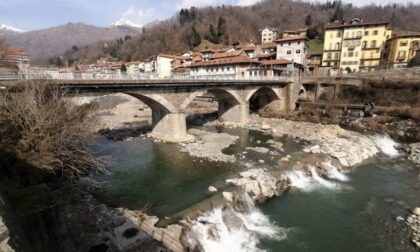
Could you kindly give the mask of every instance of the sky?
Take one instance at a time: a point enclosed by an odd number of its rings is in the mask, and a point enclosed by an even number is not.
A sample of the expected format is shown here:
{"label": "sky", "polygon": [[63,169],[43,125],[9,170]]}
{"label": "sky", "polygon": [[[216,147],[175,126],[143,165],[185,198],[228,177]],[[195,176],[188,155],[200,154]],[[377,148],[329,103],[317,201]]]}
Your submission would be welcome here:
{"label": "sky", "polygon": [[[0,24],[4,24],[27,30],[32,30],[45,28],[65,24],[71,22],[82,22],[88,24],[99,26],[108,26],[113,22],[122,18],[126,18],[138,24],[143,25],[153,21],[166,19],[174,15],[174,13],[182,8],[188,8],[192,6],[201,7],[205,6],[230,5],[248,6],[263,0],[0,0]],[[409,3],[407,2],[420,3],[420,0],[344,0],[357,6],[369,3],[382,4],[389,2]],[[327,0],[318,0],[318,2],[324,2]]]}

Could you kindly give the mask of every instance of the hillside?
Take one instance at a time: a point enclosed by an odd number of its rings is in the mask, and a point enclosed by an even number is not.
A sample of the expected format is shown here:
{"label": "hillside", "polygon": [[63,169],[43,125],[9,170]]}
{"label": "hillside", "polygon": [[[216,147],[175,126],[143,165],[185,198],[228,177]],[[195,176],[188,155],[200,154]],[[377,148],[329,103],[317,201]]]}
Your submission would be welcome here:
{"label": "hillside", "polygon": [[23,48],[29,53],[34,60],[43,59],[54,56],[61,55],[67,50],[75,46],[79,47],[84,46],[103,40],[111,40],[117,38],[124,37],[127,35],[134,36],[139,34],[139,31],[133,28],[122,26],[115,26],[108,28],[97,27],[80,23],[70,23],[65,25],[39,30],[31,31],[23,33],[5,34],[4,35],[6,43],[12,46]]}
{"label": "hillside", "polygon": [[277,28],[281,31],[303,27],[307,24],[320,27],[331,18],[336,15],[345,19],[351,19],[355,17],[373,21],[391,21],[394,28],[398,29],[420,31],[420,4],[399,5],[393,4],[382,6],[373,5],[361,7],[355,7],[350,4],[342,4],[338,14],[337,9],[338,2],[328,2],[324,4],[287,0],[267,0],[253,6],[247,7],[230,6],[212,7],[197,9],[183,10],[172,18],[144,29],[142,34],[127,41],[115,41],[104,43],[97,43],[77,51],[68,51],[64,56],[74,62],[92,63],[100,57],[109,55],[125,61],[139,60],[158,53],[175,53],[193,48],[200,44],[202,39],[206,39],[216,43],[225,44],[240,41],[258,41],[258,31],[261,27],[268,26]]}

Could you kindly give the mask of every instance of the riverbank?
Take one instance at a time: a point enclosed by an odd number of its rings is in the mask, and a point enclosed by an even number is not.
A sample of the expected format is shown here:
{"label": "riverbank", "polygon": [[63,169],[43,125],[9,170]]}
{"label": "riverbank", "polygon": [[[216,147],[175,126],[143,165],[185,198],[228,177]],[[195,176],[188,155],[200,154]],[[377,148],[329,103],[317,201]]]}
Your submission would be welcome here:
{"label": "riverbank", "polygon": [[[266,147],[256,146],[251,146],[239,155],[227,154],[223,151],[233,144],[237,139],[229,134],[205,131],[196,129],[190,130],[198,137],[196,141],[179,145],[179,149],[197,158],[200,163],[204,159],[219,162],[225,162],[246,164],[246,161],[241,163],[241,159],[246,157],[248,152],[256,152],[268,155],[278,163],[279,171],[272,168],[265,169],[266,161],[261,159],[255,164],[251,163],[247,170],[239,172],[235,175],[229,176],[225,181],[226,185],[231,185],[246,193],[243,197],[248,197],[255,202],[260,203],[294,188],[300,188],[300,182],[315,179],[328,186],[336,186],[327,179],[345,180],[344,173],[349,172],[354,166],[362,163],[376,155],[380,151],[384,152],[388,151],[377,147],[383,143],[383,138],[377,139],[358,133],[346,130],[334,125],[326,125],[256,117],[254,116],[251,123],[244,126],[229,124],[223,124],[227,127],[242,127],[252,130],[256,130],[272,136],[279,137],[288,135],[299,141],[305,141],[310,142],[296,155],[282,155],[282,142],[272,141],[266,143],[277,145],[278,155],[270,154]],[[180,223],[187,232],[196,232],[197,227],[201,230],[206,230],[212,234],[206,241],[216,242],[221,235],[216,232],[213,223],[206,223],[210,219],[222,217],[226,229],[239,230],[248,229],[244,220],[234,221],[254,213],[253,207],[247,210],[241,209],[244,201],[238,201],[234,193],[225,190],[225,186],[217,186],[212,192],[222,196],[216,200],[224,203],[213,204],[210,200],[208,209],[201,208],[199,212],[194,213],[195,218],[189,219],[189,214],[177,219],[174,223]],[[183,246],[202,246],[203,240],[197,241],[201,239],[187,234],[186,237],[196,240],[183,240]],[[207,213],[214,213],[218,216],[208,216]],[[391,141],[391,150],[395,151],[394,147]],[[220,213],[215,207],[220,205]],[[302,157],[308,157],[305,163]],[[193,206],[190,213],[195,211]],[[156,220],[152,220],[151,226]],[[179,233],[179,229],[174,233]]]}
{"label": "riverbank", "polygon": [[412,241],[415,246],[419,249],[420,249],[420,208],[418,207],[413,210],[411,215],[410,215],[404,220],[404,218],[399,216],[395,219],[398,221],[405,221],[406,225],[411,229],[412,235]]}

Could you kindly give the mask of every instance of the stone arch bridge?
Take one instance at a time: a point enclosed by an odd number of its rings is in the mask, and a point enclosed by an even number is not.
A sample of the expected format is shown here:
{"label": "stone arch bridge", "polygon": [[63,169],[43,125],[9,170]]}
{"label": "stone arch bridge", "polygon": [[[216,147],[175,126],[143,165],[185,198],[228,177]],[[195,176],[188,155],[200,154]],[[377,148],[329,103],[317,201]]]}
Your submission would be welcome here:
{"label": "stone arch bridge", "polygon": [[217,98],[219,103],[218,112],[219,119],[225,122],[230,122],[240,124],[245,124],[249,121],[250,105],[251,101],[260,108],[268,107],[276,111],[286,111],[294,108],[297,96],[300,86],[289,80],[282,81],[278,80],[190,80],[123,80],[119,81],[113,80],[58,80],[53,83],[72,92],[83,93],[112,93],[119,92],[127,94],[140,100],[151,108],[152,112],[152,130],[151,135],[156,138],[171,142],[178,142],[191,140],[193,137],[187,134],[186,116],[186,109],[191,102],[197,97],[209,92]]}

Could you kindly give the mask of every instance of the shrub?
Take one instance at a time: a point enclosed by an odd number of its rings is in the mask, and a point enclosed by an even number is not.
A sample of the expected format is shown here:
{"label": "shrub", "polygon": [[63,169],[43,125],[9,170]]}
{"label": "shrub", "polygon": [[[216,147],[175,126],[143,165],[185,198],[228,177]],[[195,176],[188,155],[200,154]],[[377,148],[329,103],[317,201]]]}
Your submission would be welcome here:
{"label": "shrub", "polygon": [[78,106],[66,100],[66,92],[61,90],[57,86],[45,81],[29,81],[24,83],[15,90],[0,90],[0,146],[0,150],[8,153],[25,162],[39,171],[53,173],[57,176],[71,179],[86,175],[93,169],[101,172],[105,172],[106,159],[97,156],[87,147],[92,136],[95,119],[92,112],[95,108],[91,105]]}

